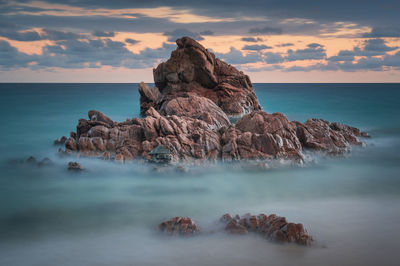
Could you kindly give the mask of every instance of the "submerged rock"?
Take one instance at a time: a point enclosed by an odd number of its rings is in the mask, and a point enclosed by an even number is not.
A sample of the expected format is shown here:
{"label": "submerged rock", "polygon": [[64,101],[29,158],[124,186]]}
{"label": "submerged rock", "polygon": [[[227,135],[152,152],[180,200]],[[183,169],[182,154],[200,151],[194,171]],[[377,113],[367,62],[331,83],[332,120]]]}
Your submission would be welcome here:
{"label": "submerged rock", "polygon": [[31,156],[26,159],[26,163],[35,164],[37,163],[37,159],[33,156]]}
{"label": "submerged rock", "polygon": [[44,158],[40,161],[38,162],[38,166],[50,166],[54,164],[52,160],[46,157]]}
{"label": "submerged rock", "polygon": [[[308,233],[301,223],[299,224],[288,222],[285,217],[281,217],[274,214],[268,215],[264,214],[256,215],[246,214],[242,216],[236,215],[233,218],[228,212],[220,218],[217,223],[217,229],[210,231],[214,233],[219,231],[223,231],[229,234],[242,235],[253,233],[261,236],[269,240],[279,243],[293,243],[301,245],[311,245],[314,240]],[[172,236],[186,236],[200,233],[200,229],[190,217],[176,217],[161,223],[158,227],[159,232],[162,232]]]}
{"label": "submerged rock", "polygon": [[9,161],[9,163],[14,164],[28,164],[32,166],[36,166],[40,167],[45,166],[50,166],[54,164],[53,161],[46,157],[41,160],[39,160],[35,157],[33,156],[31,156],[26,159],[14,159]]}
{"label": "submerged rock", "polygon": [[241,217],[237,214],[234,218],[230,214],[226,214],[221,217],[219,221],[225,225],[225,231],[234,234],[245,234],[248,232],[254,232],[268,239],[281,243],[294,243],[302,245],[312,245],[313,239],[308,233],[302,224],[298,224],[287,222],[286,218],[278,216],[274,214],[269,215],[263,214],[257,215],[246,214]]}
{"label": "submerged rock", "polygon": [[80,171],[84,170],[84,168],[80,163],[76,162],[69,162],[68,165],[68,170],[75,171]]}
{"label": "submerged rock", "polygon": [[165,221],[160,224],[159,223],[158,230],[159,232],[164,233],[168,235],[181,236],[192,236],[198,233],[199,232],[199,228],[197,225],[191,218],[187,217],[176,217],[169,220]]}
{"label": "submerged rock", "polygon": [[[364,145],[359,137],[368,137],[368,134],[350,126],[319,119],[311,119],[303,123],[288,120],[283,113],[267,113],[262,111],[248,76],[217,58],[200,44],[187,37],[176,40],[178,48],[171,53],[171,58],[154,69],[154,79],[156,86],[151,89],[144,83],[140,83],[139,87],[142,118],[134,118],[121,122],[115,122],[101,112],[94,110],[88,112],[89,119],[80,119],[78,123],[76,133],[72,132],[65,142],[66,153],[77,152],[84,155],[108,159],[113,158],[117,161],[124,162],[139,158],[150,159],[152,150],[160,145],[164,146],[170,151],[171,161],[195,162],[223,160],[230,161],[245,159],[269,161],[275,159],[301,164],[304,160],[303,149],[310,149],[330,155],[340,155],[350,151],[352,145]],[[238,119],[236,125],[231,123],[232,118]]]}

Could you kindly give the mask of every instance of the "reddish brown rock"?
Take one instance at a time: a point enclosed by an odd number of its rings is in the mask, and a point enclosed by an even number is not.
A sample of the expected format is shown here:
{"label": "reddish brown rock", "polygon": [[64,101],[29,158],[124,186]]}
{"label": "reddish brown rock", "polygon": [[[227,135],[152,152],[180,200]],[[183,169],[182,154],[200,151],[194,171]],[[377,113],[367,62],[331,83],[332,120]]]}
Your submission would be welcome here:
{"label": "reddish brown rock", "polygon": [[160,107],[171,100],[181,97],[187,97],[192,95],[208,98],[218,106],[229,116],[241,116],[252,111],[261,109],[251,83],[249,77],[242,72],[220,60],[216,58],[214,54],[210,52],[197,42],[189,37],[184,37],[176,41],[178,48],[172,52],[171,57],[167,62],[162,63],[153,71],[155,84],[162,96],[158,98],[158,102],[154,104],[153,96],[149,93],[150,89],[144,89],[145,86],[140,85],[139,90],[141,93],[141,104],[144,108],[152,106],[159,110]]}
{"label": "reddish brown rock", "polygon": [[113,126],[113,121],[108,117],[101,112],[94,110],[92,110],[88,112],[88,114],[90,121],[96,122],[96,121],[105,123],[111,126],[112,124]]}
{"label": "reddish brown rock", "polygon": [[169,101],[165,103],[161,106],[161,113],[165,115],[169,115],[186,116],[193,118],[199,119],[204,121],[218,129],[222,127],[227,127],[231,124],[227,116],[214,102],[207,98],[193,95],[186,97],[178,97]]}
{"label": "reddish brown rock", "polygon": [[281,243],[294,243],[302,245],[312,245],[313,239],[308,233],[302,224],[288,223],[285,217],[281,217],[274,214],[269,215],[261,214],[257,216],[249,214],[245,214],[242,218],[238,214],[233,218],[230,214],[226,214],[221,217],[219,221],[225,225],[225,231],[232,234],[245,234],[248,232],[254,232],[261,235],[266,238]]}
{"label": "reddish brown rock", "polygon": [[359,129],[338,123],[331,123],[328,121],[321,119],[309,119],[303,124],[298,122],[294,122],[297,127],[297,134],[300,141],[304,148],[306,148],[325,152],[332,155],[338,155],[343,154],[349,151],[352,145],[360,145],[364,144],[358,139],[362,133]]}
{"label": "reddish brown rock", "polygon": [[222,157],[224,160],[237,159],[258,159],[285,158],[297,160],[302,160],[303,157],[301,144],[296,134],[296,126],[287,119],[283,114],[279,113],[270,114],[260,111],[256,111],[244,116],[237,122],[235,127],[227,130],[222,137],[223,149],[223,153]]}
{"label": "reddish brown rock", "polygon": [[145,115],[146,111],[151,107],[155,107],[157,103],[161,100],[161,96],[159,91],[157,87],[155,87],[151,89],[149,87],[146,83],[142,82],[139,85],[138,90],[140,94],[140,111],[141,115]]}
{"label": "reddish brown rock", "polygon": [[71,151],[75,151],[77,150],[77,146],[76,141],[74,138],[70,138],[66,141],[65,145],[66,149]]}
{"label": "reddish brown rock", "polygon": [[66,144],[64,143],[67,141],[67,137],[63,136],[59,139],[54,140],[54,145]]}
{"label": "reddish brown rock", "polygon": [[248,233],[248,229],[246,227],[236,220],[235,219],[231,219],[227,224],[225,227],[225,231],[231,234],[246,234]]}
{"label": "reddish brown rock", "polygon": [[[78,127],[80,134],[77,143],[76,150],[87,155],[94,155],[99,156],[105,151],[109,151],[116,154],[116,160],[132,160],[139,156],[146,158],[151,150],[160,144],[166,146],[171,152],[175,161],[208,160],[217,160],[220,156],[221,147],[220,142],[220,134],[216,131],[214,126],[209,124],[204,121],[184,116],[161,116],[152,106],[147,112],[148,117],[141,119],[136,119],[134,124],[119,123],[112,121],[112,126],[101,125],[85,120],[80,119]],[[72,138],[68,143],[67,149],[74,150],[74,141]]]}
{"label": "reddish brown rock", "polygon": [[[303,148],[312,149],[332,155],[342,154],[350,150],[352,145],[363,145],[359,137],[368,137],[368,134],[356,128],[338,123],[333,123],[320,119],[310,119],[304,124],[290,121],[281,113],[270,114],[262,111],[248,77],[233,67],[221,61],[201,45],[187,36],[177,40],[178,48],[172,52],[171,57],[168,61],[159,65],[154,71],[155,88],[151,89],[144,83],[139,84],[141,114],[147,117],[127,119],[123,122],[115,122],[101,112],[94,110],[88,111],[89,120],[79,119],[76,132],[65,143],[67,154],[74,150],[89,156],[102,156],[108,151],[114,159],[121,161],[133,160],[138,157],[149,158],[149,152],[160,144],[171,150],[173,161],[201,162],[208,160],[219,160],[228,161],[244,159],[249,160],[262,160],[281,159],[277,161],[303,162]],[[241,117],[235,125],[231,124],[229,116],[237,118]]]}
{"label": "reddish brown rock", "polygon": [[191,218],[187,217],[176,217],[169,220],[162,222],[158,227],[159,232],[174,236],[192,236],[199,233],[199,228],[197,225]]}
{"label": "reddish brown rock", "polygon": [[69,162],[68,165],[68,170],[73,171],[80,171],[84,170],[84,168],[80,163],[76,162]]}

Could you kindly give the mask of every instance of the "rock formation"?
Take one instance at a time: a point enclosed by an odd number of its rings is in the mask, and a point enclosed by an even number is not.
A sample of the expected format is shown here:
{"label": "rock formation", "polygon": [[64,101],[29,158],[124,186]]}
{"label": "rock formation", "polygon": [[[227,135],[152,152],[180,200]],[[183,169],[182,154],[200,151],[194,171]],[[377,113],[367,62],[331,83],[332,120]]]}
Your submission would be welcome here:
{"label": "rock formation", "polygon": [[76,162],[69,162],[68,165],[68,170],[76,171],[80,171],[84,170],[84,168],[80,163]]}
{"label": "rock formation", "polygon": [[[76,133],[72,132],[69,139],[65,143],[66,153],[79,152],[84,155],[95,156],[122,161],[133,160],[137,158],[149,158],[148,152],[159,145],[167,147],[171,152],[174,161],[190,161],[221,160],[226,161],[245,159],[272,159],[281,158],[303,162],[303,149],[310,149],[332,155],[340,155],[349,151],[352,145],[363,145],[359,138],[369,136],[356,128],[338,123],[333,123],[320,119],[311,119],[304,123],[290,121],[281,113],[270,114],[262,111],[248,76],[222,61],[198,43],[187,37],[177,40],[178,48],[171,53],[171,58],[154,69],[154,79],[156,87],[150,88],[144,83],[139,84],[141,114],[145,117],[128,119],[123,122],[115,122],[102,113],[94,110],[89,111],[89,120],[80,118]],[[231,123],[232,118],[238,119],[236,125]]]}
{"label": "rock formation", "polygon": [[298,224],[287,222],[286,218],[278,216],[274,214],[268,215],[264,214],[256,215],[246,214],[241,217],[237,214],[234,218],[229,214],[225,214],[219,220],[224,226],[225,231],[231,234],[246,234],[249,232],[254,232],[270,240],[280,243],[294,243],[302,245],[311,245],[313,238],[308,233],[302,224]]}
{"label": "rock formation", "polygon": [[158,231],[162,233],[164,233],[168,235],[178,236],[192,236],[198,233],[199,232],[199,228],[197,225],[191,218],[187,217],[176,217],[169,220],[162,222],[158,227]]}
{"label": "rock formation", "polygon": [[[264,214],[256,215],[246,214],[241,217],[237,214],[234,218],[229,214],[224,214],[216,224],[218,228],[211,231],[213,233],[217,232],[221,230],[229,234],[244,235],[250,233],[255,233],[269,240],[279,243],[293,243],[301,245],[312,245],[313,239],[308,233],[302,224],[298,224],[287,222],[286,218],[278,216],[274,214],[268,215]],[[162,222],[158,227],[159,232],[165,233],[172,236],[191,236],[202,233],[194,221],[188,217],[176,217],[169,220]]]}
{"label": "rock formation", "polygon": [[[153,70],[154,80],[156,87],[151,90],[140,90],[143,101],[141,99],[141,110],[143,114],[151,105],[163,115],[172,115],[167,107],[169,101],[183,97],[188,99],[195,97],[197,102],[203,102],[208,105],[202,110],[197,110],[195,114],[201,114],[201,111],[211,112],[210,108],[214,111],[217,105],[227,116],[241,116],[256,110],[261,110],[259,103],[249,78],[247,75],[217,58],[200,44],[189,37],[184,37],[176,41],[178,48],[172,52],[171,57],[168,61],[160,64],[157,68]],[[205,98],[212,100],[207,102]]]}

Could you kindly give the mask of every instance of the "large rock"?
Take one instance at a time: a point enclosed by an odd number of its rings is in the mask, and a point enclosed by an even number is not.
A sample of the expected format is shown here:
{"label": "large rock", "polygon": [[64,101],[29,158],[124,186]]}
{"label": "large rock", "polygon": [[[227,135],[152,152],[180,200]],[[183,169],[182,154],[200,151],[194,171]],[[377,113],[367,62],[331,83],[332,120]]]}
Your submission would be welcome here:
{"label": "large rock", "polygon": [[148,158],[148,153],[154,148],[159,145],[164,145],[171,151],[174,161],[213,160],[220,158],[221,149],[220,138],[220,134],[215,128],[215,124],[210,124],[205,121],[185,116],[176,116],[178,115],[164,116],[160,115],[152,106],[146,113],[146,118],[128,120],[120,123],[114,122],[108,124],[80,119],[77,129],[79,133],[76,140],[70,138],[67,142],[66,149],[72,151],[76,150],[86,155],[103,157],[105,152],[113,154],[115,158],[121,161],[134,160],[137,156]]}
{"label": "large rock", "polygon": [[302,159],[302,149],[301,144],[296,134],[296,126],[287,119],[283,114],[279,113],[270,114],[260,111],[256,111],[245,116],[237,122],[235,129],[236,133],[236,137],[232,138],[223,139],[223,143],[228,143],[224,145],[232,145],[229,141],[233,142],[237,150],[237,155],[241,158],[249,159],[260,158],[284,158],[300,160]]}
{"label": "large rock", "polygon": [[[103,121],[81,119],[78,124],[76,138],[69,137],[65,145],[67,151],[77,151],[87,156],[112,157],[121,161],[133,160],[137,157],[149,158],[148,153],[158,145],[164,145],[170,150],[174,161],[200,161],[221,159],[227,161],[245,159],[287,159],[301,164],[304,158],[303,149],[311,149],[331,155],[340,155],[349,151],[352,145],[363,145],[359,138],[366,134],[355,128],[337,123],[333,123],[320,119],[311,119],[303,124],[299,122],[291,122],[281,113],[270,114],[260,111],[255,111],[242,117],[235,125],[231,125],[226,117],[215,104],[203,97],[196,96],[192,98],[178,98],[169,102],[163,109],[166,115],[162,115],[152,107],[147,110],[144,118],[136,118],[121,122],[108,121],[102,113]],[[91,113],[101,114],[92,110]]]}
{"label": "large rock", "polygon": [[325,152],[332,155],[338,155],[346,153],[351,149],[351,145],[357,145],[359,146],[363,144],[358,138],[366,134],[358,129],[350,126],[341,124],[336,122],[334,123],[321,119],[309,119],[304,124],[298,122],[294,122],[297,127],[297,134],[300,141],[304,148]]}
{"label": "large rock", "polygon": [[161,99],[161,97],[160,92],[159,92],[157,87],[155,87],[151,89],[149,87],[146,83],[142,82],[139,85],[138,90],[140,94],[140,111],[141,115],[145,115],[145,113],[150,107],[154,107]]}
{"label": "large rock", "polygon": [[167,62],[162,63],[153,71],[156,88],[162,95],[155,101],[150,89],[144,89],[144,85],[140,84],[139,89],[141,96],[141,106],[144,108],[152,106],[158,110],[166,102],[181,97],[188,97],[188,94],[195,95],[208,98],[218,106],[229,116],[241,116],[250,112],[261,109],[251,83],[249,77],[242,72],[220,60],[216,58],[214,54],[210,52],[197,42],[189,37],[184,37],[176,41],[178,48],[172,52],[171,57]]}
{"label": "large rock", "polygon": [[169,115],[186,116],[202,120],[215,127],[215,129],[219,129],[223,127],[227,127],[231,124],[226,114],[214,102],[207,98],[194,95],[187,97],[178,97],[169,101],[164,103],[161,107],[161,113],[165,115]]}
{"label": "large rock", "polygon": [[[154,69],[154,79],[156,86],[151,89],[143,82],[139,84],[141,118],[128,119],[123,122],[116,122],[97,110],[88,111],[89,120],[80,119],[78,123],[76,133],[72,133],[65,143],[66,153],[69,154],[73,151],[89,156],[96,156],[107,159],[113,158],[121,163],[139,157],[148,159],[150,151],[159,145],[167,147],[171,152],[174,161],[194,161],[219,160],[228,161],[244,159],[255,160],[284,159],[291,162],[302,163],[304,158],[303,149],[309,149],[319,151],[331,155],[340,155],[349,151],[352,145],[363,145],[359,137],[368,137],[368,134],[356,128],[338,123],[333,123],[320,119],[311,119],[304,123],[289,121],[287,117],[281,113],[270,114],[262,111],[248,76],[222,61],[197,42],[187,37],[176,40],[178,48],[171,53],[171,58]],[[237,119],[236,125],[232,124],[229,117]]]}

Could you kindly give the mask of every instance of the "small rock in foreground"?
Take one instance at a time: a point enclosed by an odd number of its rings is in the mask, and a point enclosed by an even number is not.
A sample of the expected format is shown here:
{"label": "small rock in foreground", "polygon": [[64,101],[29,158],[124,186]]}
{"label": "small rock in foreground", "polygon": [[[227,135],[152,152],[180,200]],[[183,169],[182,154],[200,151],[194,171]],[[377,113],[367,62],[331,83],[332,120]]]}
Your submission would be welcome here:
{"label": "small rock in foreground", "polygon": [[69,162],[68,165],[68,170],[79,171],[85,170],[84,169],[84,168],[80,163],[76,162]]}
{"label": "small rock in foreground", "polygon": [[198,226],[191,218],[187,217],[176,217],[169,220],[162,222],[158,227],[158,231],[170,235],[191,236],[196,234],[200,231]]}
{"label": "small rock in foreground", "polygon": [[[268,215],[264,214],[256,215],[246,214],[242,216],[237,215],[233,217],[229,214],[224,214],[216,224],[217,226],[217,230],[211,230],[212,233],[222,230],[230,234],[243,235],[250,233],[255,233],[265,238],[278,243],[293,243],[301,245],[312,245],[313,239],[308,233],[302,224],[298,224],[287,222],[286,218],[278,216],[274,214]],[[176,217],[163,222],[158,226],[158,230],[171,236],[191,236],[200,232],[199,228],[191,218],[187,217]]]}
{"label": "small rock in foreground", "polygon": [[308,233],[302,224],[298,224],[287,222],[286,218],[278,216],[274,214],[269,215],[263,214],[257,215],[246,214],[241,217],[237,214],[234,218],[230,214],[226,214],[221,217],[219,221],[225,224],[225,231],[234,234],[245,234],[248,232],[254,232],[263,236],[264,237],[280,243],[294,243],[302,245],[311,245],[313,238]]}

